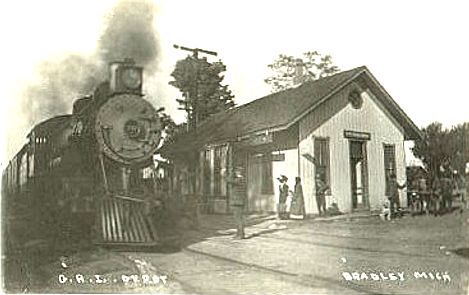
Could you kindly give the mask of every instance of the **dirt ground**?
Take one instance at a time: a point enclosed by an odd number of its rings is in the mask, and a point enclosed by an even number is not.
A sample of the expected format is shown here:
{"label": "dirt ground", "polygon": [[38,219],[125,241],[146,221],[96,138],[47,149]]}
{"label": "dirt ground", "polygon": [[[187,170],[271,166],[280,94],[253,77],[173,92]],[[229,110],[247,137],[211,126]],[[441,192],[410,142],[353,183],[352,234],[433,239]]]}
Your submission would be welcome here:
{"label": "dirt ground", "polygon": [[[300,220],[276,220],[274,216],[249,216],[246,230],[248,238],[243,240],[233,239],[234,229],[233,217],[226,215],[201,215],[197,229],[187,229],[180,238],[179,248],[143,249],[136,251],[119,252],[102,249],[90,249],[67,256],[61,256],[39,267],[30,281],[12,280],[15,292],[54,293],[137,293],[194,294],[467,294],[469,282],[469,212],[456,212],[441,216],[407,216],[393,221],[383,221],[369,214]],[[18,271],[22,273],[21,264]]]}
{"label": "dirt ground", "polygon": [[345,218],[297,221],[279,221],[268,219],[248,227],[247,231],[249,238],[244,240],[233,240],[229,216],[204,216],[200,226],[204,229],[186,236],[186,245],[182,251],[174,253],[128,253],[155,266],[172,280],[179,281],[186,294],[369,294],[467,294],[469,281],[468,236],[469,216],[467,212],[463,214],[455,213],[437,217],[431,216],[408,216],[392,221],[382,221],[378,217],[358,218]]}

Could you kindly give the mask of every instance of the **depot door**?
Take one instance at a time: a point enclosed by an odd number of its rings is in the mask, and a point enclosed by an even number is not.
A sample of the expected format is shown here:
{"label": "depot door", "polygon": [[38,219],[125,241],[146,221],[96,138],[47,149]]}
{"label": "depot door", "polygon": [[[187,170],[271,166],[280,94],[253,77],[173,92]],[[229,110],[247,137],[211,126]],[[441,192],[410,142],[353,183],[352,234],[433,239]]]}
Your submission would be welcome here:
{"label": "depot door", "polygon": [[351,140],[349,141],[350,151],[350,155],[349,159],[350,163],[351,194],[352,202],[352,210],[365,210],[369,209],[368,190],[368,177],[367,164],[366,141]]}

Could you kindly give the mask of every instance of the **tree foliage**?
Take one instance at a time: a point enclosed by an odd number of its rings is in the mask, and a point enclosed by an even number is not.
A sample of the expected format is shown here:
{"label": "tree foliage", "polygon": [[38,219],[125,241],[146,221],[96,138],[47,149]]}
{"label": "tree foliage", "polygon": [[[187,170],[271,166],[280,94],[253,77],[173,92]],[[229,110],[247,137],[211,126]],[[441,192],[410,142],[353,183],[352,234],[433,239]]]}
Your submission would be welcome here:
{"label": "tree foliage", "polygon": [[187,112],[188,122],[189,126],[194,126],[202,121],[211,115],[234,106],[234,96],[227,85],[221,85],[224,78],[222,74],[226,70],[226,66],[220,61],[211,63],[204,58],[197,58],[189,56],[184,59],[177,62],[174,70],[171,75],[175,79],[169,82],[169,84],[179,89],[182,94],[183,99],[176,99],[180,105],[180,109]]}
{"label": "tree foliage", "polygon": [[466,163],[469,162],[469,122],[455,126],[450,129],[444,129],[441,123],[435,122],[422,129],[423,139],[415,142],[415,146],[412,150],[415,156],[420,158],[432,176],[437,176],[444,169],[457,170],[460,174],[464,173]]}
{"label": "tree foliage", "polygon": [[163,112],[162,114],[161,112],[161,118],[163,133],[163,144],[173,139],[177,132],[177,125],[171,117],[167,114]]}
{"label": "tree foliage", "polygon": [[276,92],[290,88],[308,81],[317,80],[317,79],[331,75],[341,70],[333,64],[331,55],[322,55],[316,51],[309,51],[304,53],[302,57],[298,58],[293,56],[282,54],[271,64],[267,65],[273,72],[273,74],[264,80],[268,84],[270,84],[272,88],[272,92]]}

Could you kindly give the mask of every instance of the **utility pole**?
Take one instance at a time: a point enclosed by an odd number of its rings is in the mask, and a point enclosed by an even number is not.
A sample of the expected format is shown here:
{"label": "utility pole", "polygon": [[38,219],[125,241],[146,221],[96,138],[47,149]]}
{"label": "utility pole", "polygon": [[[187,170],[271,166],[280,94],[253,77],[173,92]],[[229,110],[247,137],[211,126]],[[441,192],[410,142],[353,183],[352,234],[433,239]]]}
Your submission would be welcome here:
{"label": "utility pole", "polygon": [[189,99],[193,100],[191,113],[188,117],[188,131],[195,130],[197,125],[199,121],[198,96],[198,74],[199,68],[198,70],[199,52],[204,53],[210,55],[217,56],[217,52],[202,49],[198,48],[191,48],[174,44],[173,47],[176,49],[192,52],[192,57],[196,60],[195,69],[195,86],[194,93],[188,93]]}
{"label": "utility pole", "polygon": [[[198,92],[198,88],[199,64],[199,53],[204,53],[210,55],[217,56],[217,52],[202,49],[198,48],[190,48],[174,44],[173,47],[176,49],[192,52],[192,56],[195,60],[195,75],[194,79],[195,81],[195,85],[193,93],[188,93],[188,97],[185,99],[192,99],[192,103],[190,113],[188,111],[188,123],[187,121],[188,131],[195,130],[197,125],[199,121]],[[189,163],[190,187],[191,193],[195,194],[197,192],[196,183],[196,168],[198,161],[197,151],[194,156],[194,162]]]}
{"label": "utility pole", "polygon": [[190,48],[182,46],[176,45],[176,44],[172,46],[176,49],[178,49],[188,51],[193,53],[193,56],[196,58],[198,58],[198,53],[200,52],[211,55],[217,56],[217,52],[211,51],[206,50],[198,48]]}

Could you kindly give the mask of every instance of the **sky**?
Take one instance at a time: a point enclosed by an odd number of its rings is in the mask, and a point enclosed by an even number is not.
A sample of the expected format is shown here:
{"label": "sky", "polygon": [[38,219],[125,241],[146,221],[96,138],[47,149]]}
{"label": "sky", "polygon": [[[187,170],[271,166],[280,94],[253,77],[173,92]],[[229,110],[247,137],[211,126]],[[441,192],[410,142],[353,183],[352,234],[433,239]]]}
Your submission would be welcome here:
{"label": "sky", "polygon": [[[446,128],[469,120],[467,83],[469,63],[467,33],[469,26],[467,1],[311,1],[213,1],[205,0],[191,1],[155,1],[153,25],[156,35],[158,52],[156,70],[145,78],[147,95],[155,105],[164,107],[178,123],[184,120],[184,112],[177,110],[175,99],[180,97],[178,91],[167,83],[177,60],[185,57],[189,53],[173,48],[173,44],[219,52],[217,57],[207,56],[210,61],[222,60],[227,67],[224,80],[233,92],[238,105],[269,94],[271,89],[263,81],[269,74],[268,66],[280,53],[298,56],[307,51],[318,51],[332,56],[335,64],[343,70],[365,65],[419,128],[436,121],[441,122]],[[2,122],[0,129],[2,167],[19,150],[32,126],[25,116],[29,106],[42,103],[31,97],[25,99],[29,85],[41,85],[41,64],[59,62],[66,56],[75,55],[91,58],[97,53],[99,40],[116,0],[30,1],[0,1],[1,64],[0,113]],[[76,97],[70,96],[69,109]]]}

